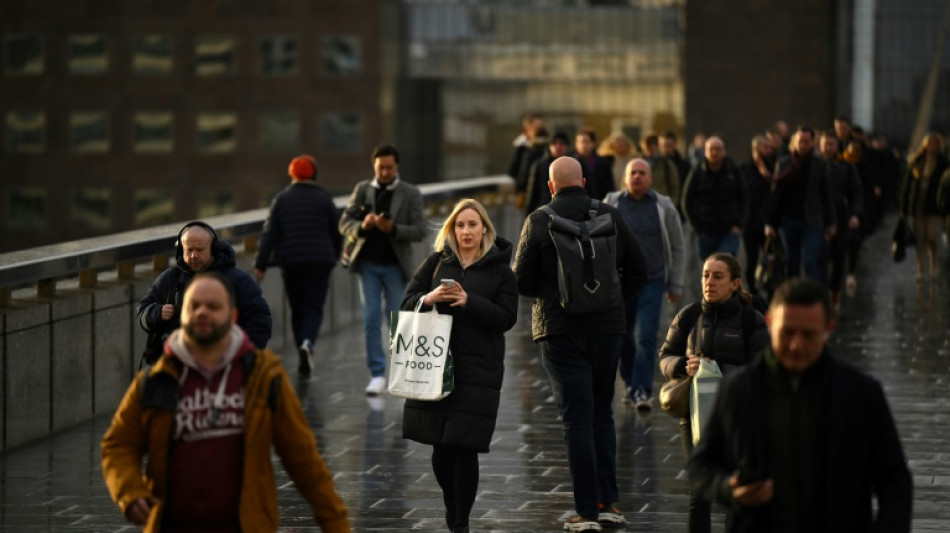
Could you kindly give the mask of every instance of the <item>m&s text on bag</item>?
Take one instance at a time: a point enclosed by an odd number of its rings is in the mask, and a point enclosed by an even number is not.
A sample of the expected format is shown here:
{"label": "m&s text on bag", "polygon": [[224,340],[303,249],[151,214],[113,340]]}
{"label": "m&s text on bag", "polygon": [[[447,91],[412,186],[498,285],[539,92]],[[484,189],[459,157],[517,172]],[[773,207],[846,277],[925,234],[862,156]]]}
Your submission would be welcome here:
{"label": "m&s text on bag", "polygon": [[420,358],[441,358],[446,352],[446,338],[439,336],[430,339],[422,334],[417,337],[411,336],[407,338],[400,334],[397,334],[396,339],[394,356],[408,356],[404,363],[397,361],[393,361],[397,364],[405,364],[407,368],[431,369],[441,367],[439,361],[423,360],[412,360],[413,356]]}

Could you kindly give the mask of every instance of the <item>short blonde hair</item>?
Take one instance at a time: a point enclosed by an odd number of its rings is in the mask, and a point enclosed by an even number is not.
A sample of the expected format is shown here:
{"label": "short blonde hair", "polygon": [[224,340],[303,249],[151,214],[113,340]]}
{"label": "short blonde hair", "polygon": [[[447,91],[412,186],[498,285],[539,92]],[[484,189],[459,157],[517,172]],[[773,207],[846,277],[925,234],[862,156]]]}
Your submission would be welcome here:
{"label": "short blonde hair", "polygon": [[480,245],[475,259],[477,260],[484,256],[493,245],[496,238],[496,231],[484,206],[475,199],[466,198],[459,201],[444,222],[435,239],[434,250],[445,256],[452,254],[458,256],[459,252],[458,245],[454,230],[455,223],[459,213],[467,209],[471,209],[477,212],[486,230],[481,239]]}

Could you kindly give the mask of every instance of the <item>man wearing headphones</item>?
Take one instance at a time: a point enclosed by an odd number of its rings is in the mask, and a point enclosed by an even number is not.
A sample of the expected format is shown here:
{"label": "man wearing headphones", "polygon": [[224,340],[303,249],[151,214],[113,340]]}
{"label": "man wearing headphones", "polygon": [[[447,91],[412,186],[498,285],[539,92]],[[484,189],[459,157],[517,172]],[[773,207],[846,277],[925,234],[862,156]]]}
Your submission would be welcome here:
{"label": "man wearing headphones", "polygon": [[166,336],[179,327],[184,288],[196,273],[209,271],[218,272],[229,280],[234,287],[237,298],[238,318],[237,323],[257,348],[264,348],[271,337],[272,321],[270,310],[256,281],[247,273],[237,268],[234,249],[226,241],[220,240],[212,226],[200,221],[193,221],[185,225],[181,230],[176,241],[176,265],[165,270],[152,284],[147,293],[139,302],[137,312],[140,325],[153,339]]}

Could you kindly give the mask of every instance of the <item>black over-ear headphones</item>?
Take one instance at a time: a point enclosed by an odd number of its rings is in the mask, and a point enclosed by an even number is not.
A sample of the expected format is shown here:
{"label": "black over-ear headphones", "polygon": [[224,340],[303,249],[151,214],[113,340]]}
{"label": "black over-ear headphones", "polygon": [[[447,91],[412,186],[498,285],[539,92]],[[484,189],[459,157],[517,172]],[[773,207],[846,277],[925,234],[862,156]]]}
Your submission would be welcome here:
{"label": "black over-ear headphones", "polygon": [[221,242],[215,230],[208,224],[202,221],[192,221],[184,225],[180,231],[175,242],[176,250],[178,254],[183,254],[183,248],[181,242],[183,234],[189,229],[193,227],[200,227],[205,229],[212,235],[211,250],[212,256],[216,256],[222,247]]}

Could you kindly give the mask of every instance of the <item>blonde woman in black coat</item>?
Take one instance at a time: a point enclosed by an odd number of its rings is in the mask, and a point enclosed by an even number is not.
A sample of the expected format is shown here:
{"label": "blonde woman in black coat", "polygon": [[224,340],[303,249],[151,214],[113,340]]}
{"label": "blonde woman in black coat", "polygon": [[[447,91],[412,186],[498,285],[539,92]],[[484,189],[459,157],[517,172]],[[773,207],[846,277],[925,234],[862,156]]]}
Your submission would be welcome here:
{"label": "blonde woman in black coat", "polygon": [[[448,527],[455,533],[468,533],[470,513],[476,496],[478,483],[478,453],[488,453],[495,426],[504,371],[505,334],[516,322],[518,295],[516,281],[510,266],[512,243],[498,237],[484,207],[474,199],[463,199],[457,204],[437,235],[433,253],[423,261],[408,286],[402,309],[411,310],[422,300],[422,310],[430,310],[434,304],[439,313],[454,315],[449,348],[454,357],[455,389],[450,395],[439,401],[407,400],[404,407],[403,437],[433,446],[432,463],[435,476],[442,490]],[[447,279],[454,280],[454,284],[441,283]]]}

